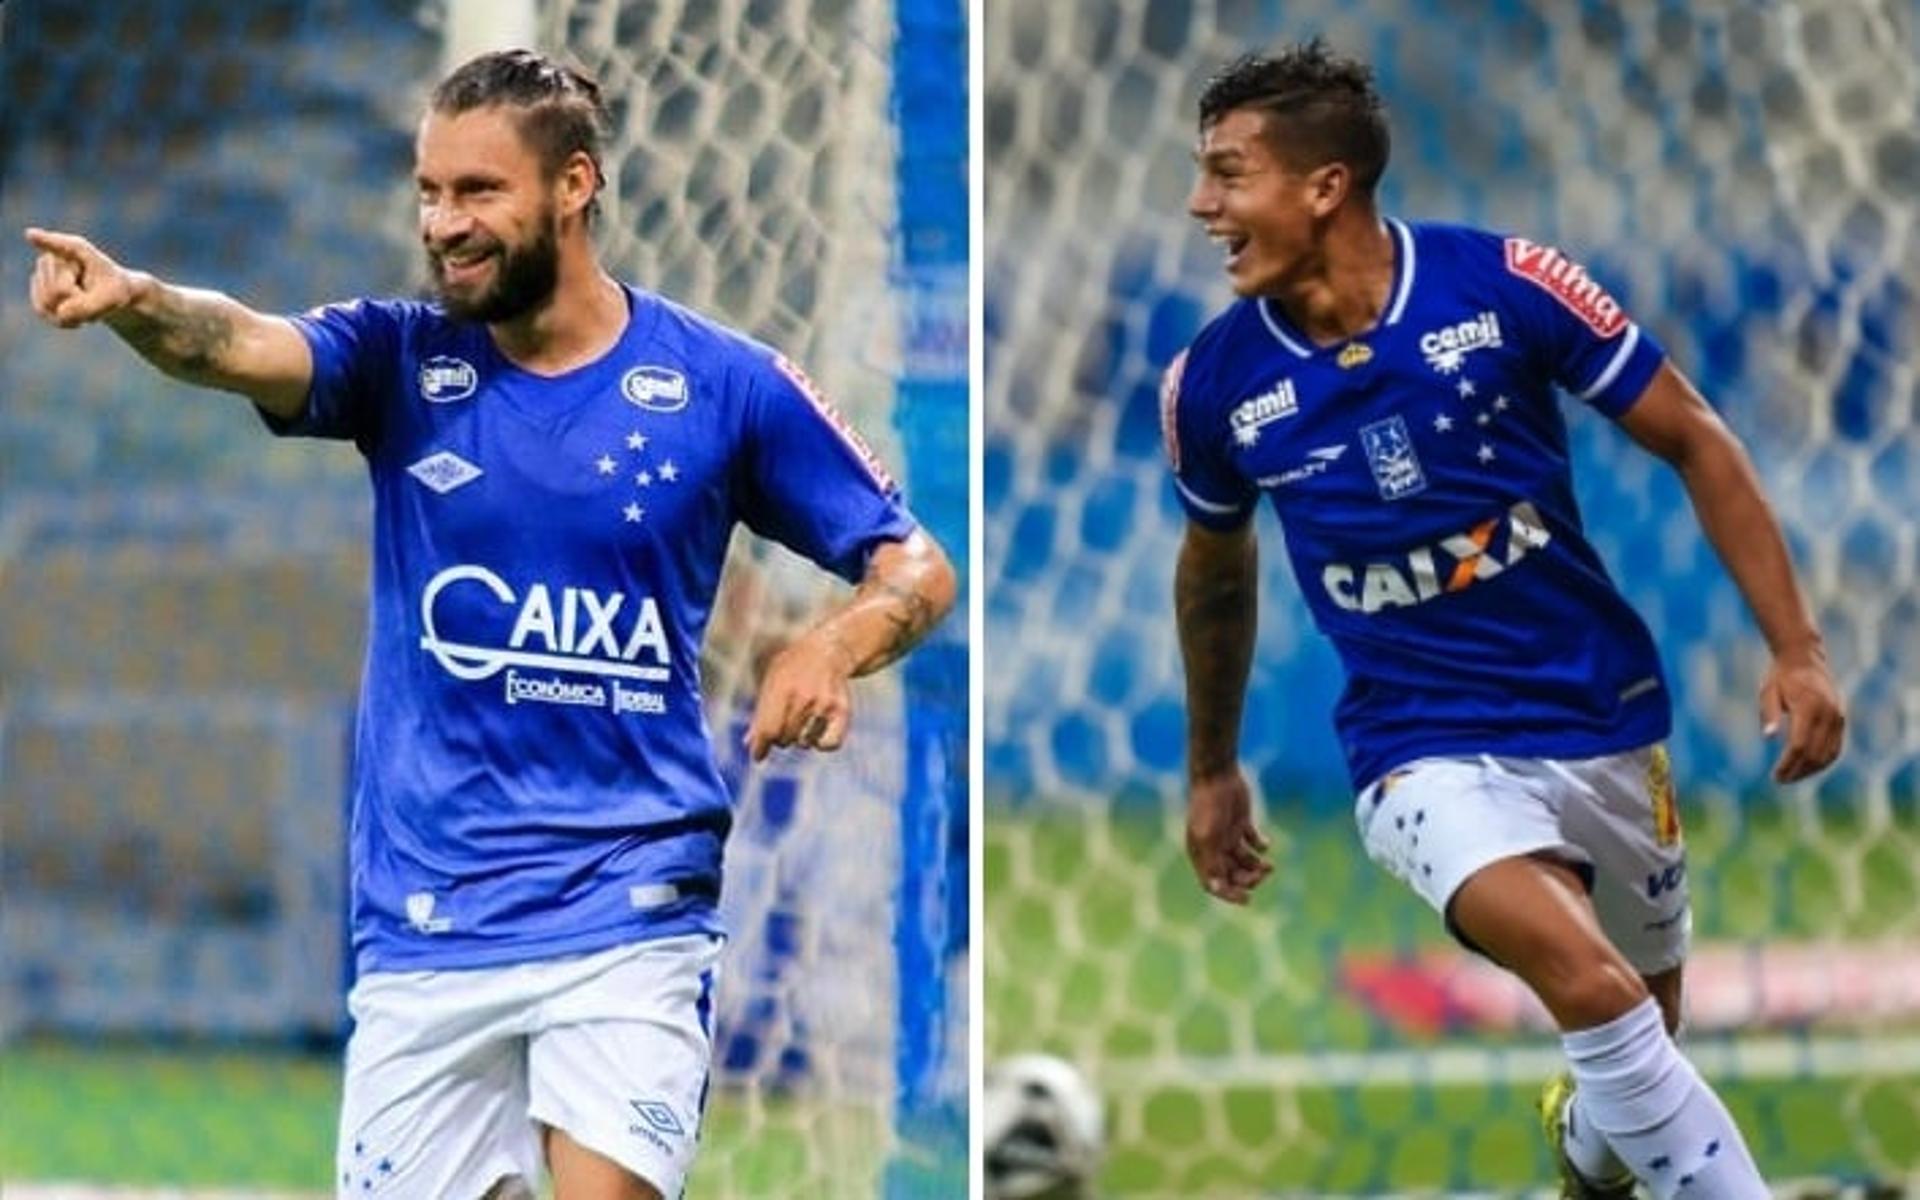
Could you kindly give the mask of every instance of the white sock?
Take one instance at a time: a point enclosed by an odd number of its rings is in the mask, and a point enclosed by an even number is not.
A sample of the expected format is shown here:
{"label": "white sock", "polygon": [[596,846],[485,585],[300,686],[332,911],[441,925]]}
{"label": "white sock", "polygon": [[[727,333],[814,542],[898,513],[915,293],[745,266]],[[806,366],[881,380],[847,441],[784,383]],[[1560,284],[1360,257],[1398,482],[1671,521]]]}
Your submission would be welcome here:
{"label": "white sock", "polygon": [[1611,1183],[1627,1173],[1627,1169],[1598,1128],[1583,1110],[1583,1094],[1576,1088],[1566,1109],[1563,1145],[1568,1159],[1583,1178],[1594,1183]]}
{"label": "white sock", "polygon": [[1562,1034],[1584,1117],[1658,1200],[1766,1200],[1770,1195],[1728,1111],[1667,1036],[1657,1003],[1650,997],[1629,1012],[1601,1026]]}

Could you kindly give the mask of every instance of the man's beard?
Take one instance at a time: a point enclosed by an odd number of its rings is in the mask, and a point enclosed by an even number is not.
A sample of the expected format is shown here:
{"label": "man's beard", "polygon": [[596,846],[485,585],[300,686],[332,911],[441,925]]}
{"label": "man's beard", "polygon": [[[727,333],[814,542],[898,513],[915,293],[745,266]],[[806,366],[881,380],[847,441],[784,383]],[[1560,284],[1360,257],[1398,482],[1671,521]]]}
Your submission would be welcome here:
{"label": "man's beard", "polygon": [[429,265],[442,306],[455,319],[491,324],[514,320],[544,305],[556,291],[558,271],[558,253],[555,221],[549,213],[532,241],[520,249],[497,243],[494,281],[480,292],[464,299],[456,297],[446,285],[442,252],[429,252]]}

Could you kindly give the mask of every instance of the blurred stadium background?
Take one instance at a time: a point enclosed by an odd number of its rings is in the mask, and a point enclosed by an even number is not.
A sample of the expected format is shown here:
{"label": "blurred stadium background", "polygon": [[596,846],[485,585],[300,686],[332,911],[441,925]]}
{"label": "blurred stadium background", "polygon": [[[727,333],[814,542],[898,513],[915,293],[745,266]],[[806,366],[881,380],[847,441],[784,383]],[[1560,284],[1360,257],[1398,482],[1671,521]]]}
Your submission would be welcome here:
{"label": "blurred stadium background", "polygon": [[[329,1190],[345,989],[342,805],[363,618],[369,508],[361,463],[349,447],[273,442],[239,403],[163,381],[101,330],[58,335],[31,318],[22,225],[83,231],[122,261],[283,312],[354,295],[409,294],[423,283],[410,183],[412,130],[431,83],[466,52],[520,42],[567,54],[598,76],[617,109],[605,243],[616,270],[770,340],[806,364],[876,442],[934,533],[963,561],[966,548],[966,14],[957,0],[525,0],[150,1],[34,0],[0,6],[0,934],[0,1188],[8,1195],[86,1197],[120,1187],[192,1187],[196,1196]],[[743,775],[725,904],[736,932],[720,1005],[719,1076],[691,1196],[956,1195],[964,1185],[967,940],[966,623],[957,621],[863,698],[855,751],[826,766],[795,758]],[[736,751],[758,662],[824,594],[816,572],[741,539],[705,663],[722,749]]]}
{"label": "blurred stadium background", "polygon": [[1557,1054],[1538,1010],[1495,972],[1457,952],[1419,902],[1363,859],[1329,722],[1338,662],[1308,624],[1265,510],[1264,601],[1243,750],[1265,794],[1279,869],[1250,913],[1205,902],[1183,860],[1183,701],[1169,585],[1181,523],[1159,456],[1157,373],[1227,298],[1215,248],[1185,218],[1196,95],[1207,72],[1238,53],[1316,34],[1375,63],[1396,139],[1382,199],[1388,213],[1509,229],[1568,248],[1654,331],[1750,445],[1782,516],[1852,705],[1851,751],[1817,785],[1774,790],[1753,704],[1765,651],[1669,472],[1591,413],[1571,415],[1583,507],[1596,544],[1661,643],[1680,703],[1674,755],[1685,807],[1698,921],[1688,1046],[1736,1110],[1770,1179],[1876,1180],[1920,1193],[1920,374],[1919,45],[1911,0],[1296,0],[1093,0],[1061,5],[985,2],[986,360],[985,1038],[989,1060],[1018,1050],[1051,1050],[1083,1066],[1109,1101],[1108,1194],[1206,1197],[1543,1187],[1552,1177],[1529,1105]]}

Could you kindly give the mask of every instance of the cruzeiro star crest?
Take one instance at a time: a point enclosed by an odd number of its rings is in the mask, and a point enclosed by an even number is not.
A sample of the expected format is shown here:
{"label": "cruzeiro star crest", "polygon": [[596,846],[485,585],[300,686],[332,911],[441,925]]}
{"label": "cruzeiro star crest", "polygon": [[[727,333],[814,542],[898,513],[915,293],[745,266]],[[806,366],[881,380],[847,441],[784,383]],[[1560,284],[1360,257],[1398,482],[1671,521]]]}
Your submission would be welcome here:
{"label": "cruzeiro star crest", "polygon": [[654,488],[675,486],[682,478],[682,468],[672,457],[657,457],[649,448],[652,439],[636,428],[625,436],[623,446],[602,452],[591,464],[597,475],[605,477],[623,477],[622,486],[617,490],[618,512],[622,523],[640,524],[645,522],[648,510],[646,501]]}

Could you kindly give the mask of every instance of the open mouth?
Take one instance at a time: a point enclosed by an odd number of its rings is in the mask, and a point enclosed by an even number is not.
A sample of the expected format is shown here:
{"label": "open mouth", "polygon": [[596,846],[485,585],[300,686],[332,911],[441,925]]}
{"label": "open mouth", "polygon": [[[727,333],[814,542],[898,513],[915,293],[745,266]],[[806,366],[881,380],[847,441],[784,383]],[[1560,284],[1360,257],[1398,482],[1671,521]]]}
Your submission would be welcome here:
{"label": "open mouth", "polygon": [[473,282],[485,271],[496,255],[492,250],[477,253],[469,252],[444,255],[438,259],[440,277],[445,284],[465,284]]}
{"label": "open mouth", "polygon": [[1231,270],[1238,265],[1250,241],[1249,236],[1241,234],[1215,233],[1211,237],[1223,248],[1226,269]]}

